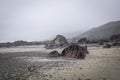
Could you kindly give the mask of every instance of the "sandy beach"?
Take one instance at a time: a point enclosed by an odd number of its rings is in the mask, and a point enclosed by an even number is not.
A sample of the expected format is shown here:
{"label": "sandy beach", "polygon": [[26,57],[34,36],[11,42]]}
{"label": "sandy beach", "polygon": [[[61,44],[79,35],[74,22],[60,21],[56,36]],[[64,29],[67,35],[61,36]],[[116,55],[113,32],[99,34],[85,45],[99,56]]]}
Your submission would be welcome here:
{"label": "sandy beach", "polygon": [[[8,74],[14,74],[14,77],[13,75],[9,75],[12,78],[8,80],[15,80],[15,77],[19,77],[19,79],[17,80],[22,80],[21,76],[17,73],[22,73],[21,75],[26,78],[23,79],[26,80],[120,80],[119,76],[120,74],[120,48],[118,47],[111,48],[93,47],[88,47],[89,55],[88,54],[84,60],[83,60],[68,58],[61,58],[63,57],[55,58],[48,58],[46,57],[49,52],[53,50],[49,50],[45,49],[43,45],[41,46],[23,46],[12,48],[0,48],[0,70],[1,78],[5,75],[7,75],[7,79],[8,78]],[[28,70],[28,67],[32,67],[31,66],[35,68],[35,70],[31,71]],[[58,50],[60,52],[63,50],[61,49],[55,49]],[[9,56],[10,55],[12,56]]]}

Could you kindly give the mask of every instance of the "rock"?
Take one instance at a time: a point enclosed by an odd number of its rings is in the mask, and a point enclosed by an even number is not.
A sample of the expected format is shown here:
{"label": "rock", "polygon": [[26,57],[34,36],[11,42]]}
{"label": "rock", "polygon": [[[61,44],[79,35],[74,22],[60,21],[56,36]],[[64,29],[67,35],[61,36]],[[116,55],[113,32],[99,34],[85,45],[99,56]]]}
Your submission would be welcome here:
{"label": "rock", "polygon": [[48,54],[48,57],[60,57],[60,53],[59,55],[58,51],[55,50],[51,52]]}
{"label": "rock", "polygon": [[0,80],[5,80],[5,79],[1,74],[0,76]]}
{"label": "rock", "polygon": [[79,40],[78,43],[79,44],[87,44],[88,40],[85,38],[83,38]]}
{"label": "rock", "polygon": [[70,57],[80,59],[84,59],[86,56],[86,54],[90,54],[89,53],[87,49],[87,46],[83,47],[80,46],[76,44],[73,44],[63,50],[61,54],[61,56]]}
{"label": "rock", "polygon": [[104,45],[104,42],[100,41],[97,43],[100,45]]}
{"label": "rock", "polygon": [[46,43],[45,48],[49,49],[53,49],[55,48],[62,47],[60,48],[67,46],[68,44],[67,40],[64,36],[60,35],[57,35],[54,39],[47,44]]}
{"label": "rock", "polygon": [[53,43],[57,45],[66,44],[67,43],[67,39],[63,36],[61,35],[57,35],[55,39],[53,41],[55,42]]}
{"label": "rock", "polygon": [[112,46],[120,46],[120,42],[114,42],[113,41]]}
{"label": "rock", "polygon": [[26,69],[28,69],[28,71],[33,72],[36,70],[36,66],[30,66]]}
{"label": "rock", "polygon": [[111,45],[110,44],[106,44],[102,47],[105,48],[111,48]]}

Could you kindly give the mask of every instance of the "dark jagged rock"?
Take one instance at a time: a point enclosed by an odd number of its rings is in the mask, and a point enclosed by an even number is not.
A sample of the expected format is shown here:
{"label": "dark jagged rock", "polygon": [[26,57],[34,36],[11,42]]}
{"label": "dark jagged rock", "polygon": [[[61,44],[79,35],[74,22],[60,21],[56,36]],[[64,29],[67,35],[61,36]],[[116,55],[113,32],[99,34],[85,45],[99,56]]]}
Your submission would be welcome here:
{"label": "dark jagged rock", "polygon": [[55,50],[51,52],[48,54],[48,57],[60,57],[60,55],[58,51]]}
{"label": "dark jagged rock", "polygon": [[86,54],[90,54],[89,53],[87,49],[87,46],[83,47],[80,46],[75,44],[73,44],[63,50],[61,54],[61,56],[70,57],[80,59],[84,59],[86,56]]}
{"label": "dark jagged rock", "polygon": [[60,47],[64,47],[68,45],[67,39],[63,36],[62,35],[58,35],[54,38],[56,39],[54,39],[47,44],[46,43],[45,48],[50,49],[52,49]]}

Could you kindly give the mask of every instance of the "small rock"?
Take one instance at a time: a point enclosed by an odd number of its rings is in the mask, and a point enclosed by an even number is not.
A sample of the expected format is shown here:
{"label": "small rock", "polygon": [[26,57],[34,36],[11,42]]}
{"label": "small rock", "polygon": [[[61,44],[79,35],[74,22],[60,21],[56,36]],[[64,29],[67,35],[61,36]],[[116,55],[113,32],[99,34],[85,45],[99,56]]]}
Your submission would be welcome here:
{"label": "small rock", "polygon": [[58,51],[55,50],[51,52],[48,54],[48,57],[60,57],[60,53],[59,55]]}
{"label": "small rock", "polygon": [[78,69],[82,69],[84,68],[80,68]]}
{"label": "small rock", "polygon": [[26,69],[28,69],[28,71],[33,72],[36,70],[36,66],[30,66]]}
{"label": "small rock", "polygon": [[106,44],[102,47],[105,48],[111,48],[111,45],[110,44]]}

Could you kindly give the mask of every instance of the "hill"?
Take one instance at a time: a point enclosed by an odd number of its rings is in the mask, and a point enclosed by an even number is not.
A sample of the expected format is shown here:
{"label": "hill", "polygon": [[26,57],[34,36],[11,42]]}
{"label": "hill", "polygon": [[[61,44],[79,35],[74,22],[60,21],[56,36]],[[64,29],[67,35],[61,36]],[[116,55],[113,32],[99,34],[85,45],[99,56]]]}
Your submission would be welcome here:
{"label": "hill", "polygon": [[108,39],[113,35],[115,34],[119,34],[120,32],[120,21],[112,21],[114,22],[110,22],[103,25],[89,30],[79,35],[74,38],[76,40],[78,40],[82,38],[87,38],[89,40],[95,40]]}

